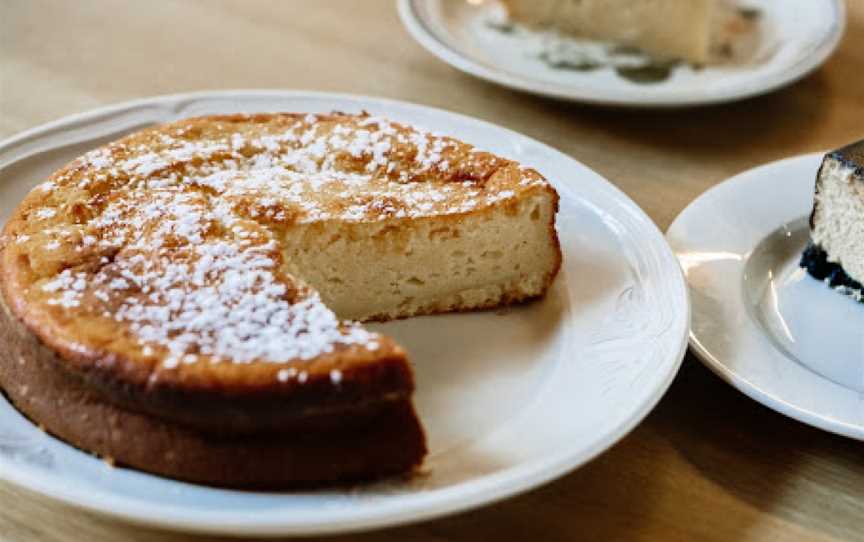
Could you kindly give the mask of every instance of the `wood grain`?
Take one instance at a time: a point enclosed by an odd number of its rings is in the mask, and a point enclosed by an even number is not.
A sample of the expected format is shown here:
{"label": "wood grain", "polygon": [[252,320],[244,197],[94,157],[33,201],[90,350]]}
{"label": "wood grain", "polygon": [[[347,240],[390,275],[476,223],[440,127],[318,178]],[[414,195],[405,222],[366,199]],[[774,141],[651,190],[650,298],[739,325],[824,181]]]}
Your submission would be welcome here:
{"label": "wood grain", "polygon": [[[174,1],[146,2],[103,0],[89,2],[0,0],[0,138],[61,116],[136,97],[202,89],[259,88],[315,89],[384,96],[446,108],[501,124],[552,145],[586,163],[628,193],[663,229],[697,195],[730,175],[760,163],[800,153],[821,150],[864,137],[864,46],[864,2],[849,2],[850,24],[840,50],[825,67],[796,85],[768,96],[730,105],[665,112],[640,112],[592,108],[536,98],[485,83],[456,71],[427,54],[403,31],[391,0],[267,1]],[[859,443],[814,430],[764,408],[724,384],[688,355],[681,373],[655,412],[629,437],[589,465],[544,488],[487,508],[446,519],[345,538],[341,540],[484,540],[509,535],[515,539],[645,541],[864,540],[864,449]],[[66,507],[0,482],[0,539],[20,541],[183,541],[194,537],[129,526]]]}

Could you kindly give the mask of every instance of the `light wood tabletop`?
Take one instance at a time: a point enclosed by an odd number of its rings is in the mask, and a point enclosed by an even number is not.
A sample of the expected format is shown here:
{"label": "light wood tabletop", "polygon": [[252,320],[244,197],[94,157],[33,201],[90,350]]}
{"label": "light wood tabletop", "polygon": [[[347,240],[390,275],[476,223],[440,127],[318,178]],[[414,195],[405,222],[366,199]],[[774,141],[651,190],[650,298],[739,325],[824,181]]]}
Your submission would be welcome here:
{"label": "light wood tabletop", "polygon": [[[452,69],[421,49],[401,27],[393,0],[265,1],[62,1],[0,0],[0,138],[63,116],[127,99],[193,90],[247,88],[310,89],[382,96],[444,108],[494,122],[552,145],[598,171],[634,199],[663,230],[694,197],[736,172],[782,157],[830,148],[864,137],[864,4],[858,0],[849,2],[849,29],[839,50],[826,66],[796,85],[765,97],[724,106],[657,112],[601,109],[542,99],[489,84]],[[629,436],[590,464],[540,489],[492,506],[440,520],[343,538],[347,540],[486,540],[508,535],[516,539],[712,541],[755,540],[864,540],[864,445],[799,424],[757,404],[719,380],[689,354],[678,377],[656,410]],[[0,539],[20,541],[133,541],[174,542],[199,538],[123,524],[62,505],[0,482]]]}

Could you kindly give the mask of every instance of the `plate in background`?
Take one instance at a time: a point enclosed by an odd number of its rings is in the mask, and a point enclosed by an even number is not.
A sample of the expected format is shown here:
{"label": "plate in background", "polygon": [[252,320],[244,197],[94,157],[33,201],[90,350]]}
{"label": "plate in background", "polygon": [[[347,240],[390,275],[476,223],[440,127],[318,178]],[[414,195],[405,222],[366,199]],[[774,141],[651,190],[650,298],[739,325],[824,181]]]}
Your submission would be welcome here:
{"label": "plate in background", "polygon": [[148,125],[201,114],[262,111],[357,112],[362,110],[443,132],[532,166],[550,178],[562,197],[558,225],[564,257],[562,272],[543,301],[501,311],[421,317],[373,326],[395,337],[409,351],[416,373],[416,406],[428,433],[430,452],[422,475],[410,481],[387,482],[344,489],[280,493],[223,490],[179,482],[111,466],[39,431],[0,396],[0,477],[67,503],[134,522],[180,530],[249,535],[291,535],[355,531],[435,517],[494,502],[552,480],[581,465],[617,442],[653,408],[673,379],[685,351],[689,316],[687,289],[677,261],[654,223],[625,195],[586,166],[541,143],[492,124],[437,109],[365,97],[306,92],[238,91],[166,96],[121,104],[66,118],[0,142],[0,219],[5,218],[26,192],[67,161],[100,144]]}
{"label": "plate in background", "polygon": [[817,153],[775,162],[744,172],[702,194],[677,217],[666,234],[683,267],[690,289],[692,304],[691,346],[706,365],[725,380],[749,396],[771,408],[802,422],[864,441],[864,306],[810,277],[798,264],[809,237],[808,218],[812,207],[815,179],[823,154]]}
{"label": "plate in background", "polygon": [[418,42],[437,57],[458,69],[483,79],[516,89],[550,97],[601,105],[645,107],[674,107],[728,102],[767,93],[797,81],[824,63],[839,43],[845,27],[845,5],[842,0],[748,0],[740,2],[743,7],[759,10],[761,36],[752,56],[753,60],[739,65],[709,67],[698,70],[683,65],[675,68],[668,80],[652,83],[635,83],[618,75],[613,68],[605,68],[589,71],[555,68],[540,58],[547,51],[550,43],[539,33],[526,31],[500,31],[505,8],[496,0],[398,0],[399,12],[404,25]]}

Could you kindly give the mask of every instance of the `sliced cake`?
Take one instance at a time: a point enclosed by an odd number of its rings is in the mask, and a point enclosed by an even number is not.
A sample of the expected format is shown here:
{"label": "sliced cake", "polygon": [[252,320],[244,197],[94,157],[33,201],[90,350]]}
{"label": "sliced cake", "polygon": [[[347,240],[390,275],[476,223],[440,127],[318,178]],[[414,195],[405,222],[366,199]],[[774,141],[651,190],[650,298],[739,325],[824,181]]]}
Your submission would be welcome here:
{"label": "sliced cake", "polygon": [[46,430],[75,445],[116,462],[169,477],[216,485],[284,487],[370,479],[413,471],[426,452],[423,432],[412,407],[413,376],[405,351],[392,340],[355,322],[494,307],[542,296],[559,270],[560,256],[554,224],[558,194],[537,172],[454,139],[367,115],[262,114],[194,118],[145,130],[90,152],[61,169],[25,197],[5,227],[0,248],[0,384],[16,406]]}
{"label": "sliced cake", "polygon": [[833,288],[859,301],[864,301],[864,221],[864,141],[860,141],[826,155],[817,176],[813,209],[810,220],[810,242],[802,257],[801,263],[813,277],[824,281]]}
{"label": "sliced cake", "polygon": [[713,53],[727,51],[732,45],[729,41],[741,33],[746,23],[735,7],[735,3],[728,0],[502,0],[512,20],[534,26],[551,27],[573,35],[637,48],[653,56],[663,59],[681,59],[698,65],[710,63]]}

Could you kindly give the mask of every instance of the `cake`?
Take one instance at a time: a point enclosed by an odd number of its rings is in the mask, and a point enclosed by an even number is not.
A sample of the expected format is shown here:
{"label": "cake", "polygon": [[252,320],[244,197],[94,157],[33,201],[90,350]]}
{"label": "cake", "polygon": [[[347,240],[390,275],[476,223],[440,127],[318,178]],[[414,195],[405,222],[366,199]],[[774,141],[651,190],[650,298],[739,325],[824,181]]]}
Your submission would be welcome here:
{"label": "cake", "polygon": [[830,153],[825,156],[816,178],[814,204],[810,219],[810,241],[802,257],[801,265],[807,269],[810,275],[858,301],[864,302],[864,225],[864,140]]}
{"label": "cake", "polygon": [[189,119],[146,129],[82,155],[32,190],[12,213],[0,240],[0,385],[16,407],[51,434],[111,462],[168,477],[218,486],[287,488],[368,480],[414,472],[426,453],[425,437],[412,403],[414,380],[407,354],[393,339],[365,328],[360,322],[493,307],[542,297],[558,271],[561,257],[554,225],[558,196],[538,172],[454,139],[376,117],[335,113],[213,116]]}
{"label": "cake", "polygon": [[733,2],[726,0],[502,0],[511,20],[532,26],[551,27],[572,35],[637,48],[657,58],[683,60],[699,65],[711,63],[717,53],[729,57],[736,36],[746,32],[749,26]]}

